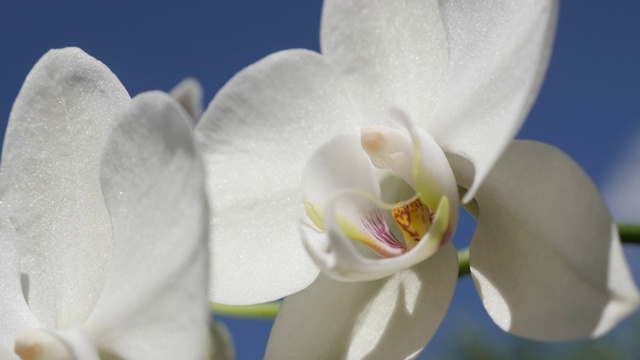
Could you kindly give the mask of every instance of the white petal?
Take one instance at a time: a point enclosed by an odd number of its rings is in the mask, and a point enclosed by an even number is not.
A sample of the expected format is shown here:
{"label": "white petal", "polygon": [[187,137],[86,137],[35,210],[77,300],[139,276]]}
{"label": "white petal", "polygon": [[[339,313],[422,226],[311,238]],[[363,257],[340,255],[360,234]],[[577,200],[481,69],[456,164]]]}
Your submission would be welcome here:
{"label": "white petal", "polygon": [[25,300],[25,296],[28,296],[28,284],[26,278],[23,279],[26,295],[22,290],[20,270],[19,255],[15,243],[16,234],[6,217],[7,211],[3,204],[0,204],[0,321],[0,348],[5,347],[12,349],[14,345],[15,338],[19,331],[25,328],[32,328],[39,327],[39,324],[29,309]]}
{"label": "white petal", "polygon": [[9,218],[17,233],[22,272],[28,273],[30,283],[29,305],[36,317],[48,328],[65,328],[84,321],[89,314],[104,284],[110,249],[110,235],[109,221],[99,184],[99,157],[109,132],[113,125],[112,115],[129,102],[128,94],[113,73],[103,64],[76,48],[53,50],[42,57],[28,76],[12,108],[3,149],[0,176],[0,197],[10,210]]}
{"label": "white petal", "polygon": [[357,0],[353,1],[329,0],[324,2],[321,29],[321,48],[328,61],[335,65],[352,86],[354,97],[368,118],[380,123],[389,107],[396,106],[403,108],[414,118],[423,120],[433,111],[447,67],[446,36],[440,16],[437,0]]}
{"label": "white petal", "polygon": [[204,192],[204,178],[202,165],[191,137],[191,124],[188,116],[176,102],[164,93],[152,92],[138,95],[127,110],[118,116],[118,125],[110,138],[102,160],[101,183],[113,227],[113,252],[110,272],[103,292],[86,326],[101,349],[125,359],[201,359],[206,351],[208,313],[207,286],[208,282],[207,209]]}
{"label": "white petal", "polygon": [[274,54],[240,72],[218,93],[198,124],[196,131],[202,140],[201,146],[208,176],[208,191],[215,205],[215,216],[213,220],[213,300],[220,303],[241,304],[257,303],[277,299],[306,287],[315,279],[318,270],[306,256],[298,235],[297,222],[304,213],[300,185],[303,167],[312,152],[333,135],[352,130],[362,121],[351,108],[352,104],[339,77],[319,54],[302,50],[292,50]]}
{"label": "white petal", "polygon": [[[638,307],[640,298],[626,263],[617,232],[604,203],[593,183],[577,164],[556,148],[536,142],[516,141],[508,148],[478,191],[476,198],[479,206],[478,226],[473,238],[470,255],[473,277],[487,311],[500,327],[516,335],[539,340],[567,340],[598,336],[609,330]],[[464,187],[471,183],[472,171],[458,160],[453,162]]]}
{"label": "white petal", "polygon": [[5,347],[2,345],[0,345],[0,359],[3,360],[20,360],[20,358],[10,349],[13,347]]}
{"label": "white petal", "polygon": [[322,275],[308,288],[286,298],[272,330],[266,354],[266,359],[331,359],[336,358],[359,359],[365,358],[398,359],[413,358],[423,349],[436,331],[448,308],[456,285],[457,269],[457,255],[452,245],[448,244],[434,256],[423,263],[397,273],[387,279],[369,282],[347,283],[336,281]]}
{"label": "white petal", "polygon": [[170,95],[178,102],[191,117],[195,123],[200,119],[203,112],[203,90],[201,85],[195,78],[186,78],[178,84],[170,91]]}
{"label": "white petal", "polygon": [[475,168],[475,181],[463,202],[468,202],[473,196],[477,188],[522,125],[537,94],[546,70],[554,36],[559,0],[537,0],[515,1],[502,0],[489,2],[474,0],[470,1],[441,1],[441,10],[449,44],[449,71],[445,86],[434,115],[424,125],[445,151],[455,153],[471,160]]}

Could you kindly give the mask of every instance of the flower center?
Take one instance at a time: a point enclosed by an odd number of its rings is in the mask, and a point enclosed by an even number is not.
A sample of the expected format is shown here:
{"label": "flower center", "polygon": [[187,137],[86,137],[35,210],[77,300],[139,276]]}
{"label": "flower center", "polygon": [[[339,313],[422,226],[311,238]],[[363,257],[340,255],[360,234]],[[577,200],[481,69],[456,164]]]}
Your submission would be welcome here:
{"label": "flower center", "polygon": [[[382,203],[372,204],[362,216],[359,226],[354,226],[345,219],[339,219],[339,225],[341,229],[349,239],[363,244],[370,248],[376,254],[384,258],[389,258],[401,255],[414,248],[427,233],[431,227],[434,214],[420,199],[416,194],[411,199],[391,205]],[[386,210],[394,221],[389,223],[384,214]],[[401,233],[403,241],[397,240]],[[399,230],[394,232],[392,228],[396,228]]]}
{"label": "flower center", "polygon": [[362,128],[359,134],[347,133],[336,136],[315,151],[303,171],[303,194],[305,209],[309,218],[329,242],[319,246],[311,242],[302,230],[303,241],[310,256],[325,272],[338,279],[377,279],[425,260],[437,252],[453,235],[458,216],[458,193],[455,178],[444,152],[429,134],[415,127],[406,114],[399,110],[390,112],[400,127],[376,126]]}
{"label": "flower center", "polygon": [[[386,127],[369,127],[361,130],[360,137],[360,144],[374,167],[388,172],[400,182],[404,183],[404,188],[396,186],[390,191],[398,198],[410,199],[405,201],[398,201],[393,205],[382,204],[390,210],[390,214],[403,239],[403,243],[397,240],[394,232],[390,230],[388,225],[378,226],[374,234],[374,239],[384,244],[368,245],[379,255],[386,257],[397,256],[414,248],[430,229],[434,213],[421,199],[421,194],[416,194],[415,189],[399,179],[414,180],[414,169],[415,161],[420,159],[415,154],[413,145],[406,133]],[[401,244],[403,249],[401,253],[384,251],[385,245],[397,245]]]}

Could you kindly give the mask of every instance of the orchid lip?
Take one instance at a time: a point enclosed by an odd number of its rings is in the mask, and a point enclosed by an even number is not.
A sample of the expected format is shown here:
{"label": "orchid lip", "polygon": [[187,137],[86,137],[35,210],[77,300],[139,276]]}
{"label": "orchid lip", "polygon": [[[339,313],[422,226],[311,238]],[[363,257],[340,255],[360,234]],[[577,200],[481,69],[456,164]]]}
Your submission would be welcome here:
{"label": "orchid lip", "polygon": [[[406,200],[393,203],[386,203],[373,197],[369,194],[356,190],[346,189],[336,197],[336,205],[343,195],[365,199],[371,203],[361,215],[359,227],[349,223],[336,212],[338,226],[347,238],[367,245],[377,254],[384,258],[399,256],[412,250],[427,234],[431,226],[435,213],[420,201],[420,194],[416,194]],[[392,223],[385,219],[384,212],[388,213],[393,220]],[[398,232],[403,240],[399,240]]]}
{"label": "orchid lip", "polygon": [[415,265],[435,254],[442,244],[442,240],[449,228],[449,212],[450,204],[448,198],[443,196],[435,213],[431,227],[418,244],[411,251],[407,251],[400,256],[374,259],[364,255],[356,248],[355,244],[339,224],[340,218],[336,211],[337,203],[347,197],[368,195],[352,190],[347,189],[340,192],[330,200],[326,207],[325,220],[326,231],[329,242],[328,248],[324,251],[318,250],[311,242],[301,226],[300,231],[304,246],[312,259],[325,273],[334,278],[343,281],[360,281],[381,279],[405,268]]}
{"label": "orchid lip", "polygon": [[375,252],[383,257],[392,257],[404,254],[407,250],[405,244],[398,240],[394,234],[391,231],[384,218],[384,216],[380,208],[374,207],[368,211],[362,220],[362,228],[374,239],[375,243],[382,245],[375,247],[370,245]]}
{"label": "orchid lip", "polygon": [[[370,202],[361,214],[357,223],[353,223],[342,216],[338,215],[337,221],[340,228],[349,239],[365,245],[382,258],[389,258],[402,255],[414,248],[427,233],[433,220],[434,214],[420,199],[420,195],[416,194],[407,200],[394,203],[385,203],[361,191],[348,189],[343,192],[365,199]],[[305,202],[305,209],[315,225],[323,232],[324,222],[323,218],[312,204]],[[386,219],[390,217],[394,220],[390,222]],[[386,212],[388,216],[384,217]]]}

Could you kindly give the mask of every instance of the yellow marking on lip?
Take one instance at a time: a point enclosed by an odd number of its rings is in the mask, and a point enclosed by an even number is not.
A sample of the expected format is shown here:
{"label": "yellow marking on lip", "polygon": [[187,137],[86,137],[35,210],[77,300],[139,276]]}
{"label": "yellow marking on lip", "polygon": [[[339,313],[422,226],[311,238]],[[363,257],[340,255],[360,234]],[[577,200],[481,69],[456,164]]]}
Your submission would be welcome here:
{"label": "yellow marking on lip", "polygon": [[411,250],[429,230],[431,226],[431,213],[428,207],[418,198],[408,204],[399,204],[391,210],[392,216],[402,233],[405,241],[405,245]]}

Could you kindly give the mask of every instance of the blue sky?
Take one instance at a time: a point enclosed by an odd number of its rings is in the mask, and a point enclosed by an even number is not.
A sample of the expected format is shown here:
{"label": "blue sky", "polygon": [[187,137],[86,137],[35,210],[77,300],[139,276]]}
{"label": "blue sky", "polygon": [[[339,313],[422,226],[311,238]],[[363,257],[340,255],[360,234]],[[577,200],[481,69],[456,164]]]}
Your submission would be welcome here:
{"label": "blue sky", "polygon": [[[110,67],[132,95],[151,89],[168,90],[187,75],[201,80],[205,90],[205,102],[209,101],[220,87],[237,71],[274,51],[290,48],[306,48],[318,50],[318,40],[321,0],[281,0],[194,1],[178,5],[170,1],[140,2],[121,1],[95,2],[76,1],[35,3],[15,0],[5,2],[0,17],[0,117],[4,129],[13,102],[27,73],[40,56],[51,48],[78,46]],[[562,3],[557,37],[549,71],[540,95],[519,137],[547,142],[561,148],[579,163],[600,187],[604,186],[610,173],[640,122],[640,23],[637,19],[640,3],[634,0],[622,0],[606,3],[594,0],[569,0]],[[469,279],[461,282],[449,315],[427,352],[438,353],[462,326],[469,326],[468,320],[505,342],[507,338],[489,321]],[[267,321],[228,321],[236,339],[240,359],[260,358],[271,326]],[[640,280],[640,251],[628,251],[636,278]],[[458,230],[456,241],[461,244],[471,235],[472,227]],[[610,336],[623,336],[621,330]]]}

